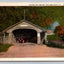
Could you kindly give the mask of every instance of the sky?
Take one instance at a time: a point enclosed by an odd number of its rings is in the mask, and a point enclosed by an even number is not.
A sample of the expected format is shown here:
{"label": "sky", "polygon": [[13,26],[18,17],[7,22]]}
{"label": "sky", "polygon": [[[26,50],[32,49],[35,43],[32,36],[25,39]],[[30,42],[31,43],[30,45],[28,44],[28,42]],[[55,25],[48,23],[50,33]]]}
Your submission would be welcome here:
{"label": "sky", "polygon": [[0,2],[64,2],[64,0],[0,0]]}

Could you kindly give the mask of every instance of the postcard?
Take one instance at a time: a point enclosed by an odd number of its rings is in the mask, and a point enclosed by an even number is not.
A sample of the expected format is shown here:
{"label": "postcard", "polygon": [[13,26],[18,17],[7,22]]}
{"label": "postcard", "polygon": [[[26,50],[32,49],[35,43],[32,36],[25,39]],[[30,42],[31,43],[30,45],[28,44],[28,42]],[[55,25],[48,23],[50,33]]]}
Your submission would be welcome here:
{"label": "postcard", "polygon": [[45,2],[41,3],[40,1],[40,3],[34,2],[36,3],[31,3],[23,2],[25,3],[17,2],[19,3],[15,2],[0,2],[0,61],[64,61],[64,4],[63,2],[59,3],[61,2]]}

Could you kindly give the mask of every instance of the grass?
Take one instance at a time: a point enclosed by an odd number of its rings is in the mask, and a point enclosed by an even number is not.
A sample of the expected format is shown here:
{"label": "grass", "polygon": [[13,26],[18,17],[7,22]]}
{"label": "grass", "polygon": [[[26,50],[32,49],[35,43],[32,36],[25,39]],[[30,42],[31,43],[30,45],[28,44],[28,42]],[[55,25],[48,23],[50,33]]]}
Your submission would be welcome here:
{"label": "grass", "polygon": [[0,52],[6,52],[10,46],[13,46],[10,44],[1,44],[0,42]]}

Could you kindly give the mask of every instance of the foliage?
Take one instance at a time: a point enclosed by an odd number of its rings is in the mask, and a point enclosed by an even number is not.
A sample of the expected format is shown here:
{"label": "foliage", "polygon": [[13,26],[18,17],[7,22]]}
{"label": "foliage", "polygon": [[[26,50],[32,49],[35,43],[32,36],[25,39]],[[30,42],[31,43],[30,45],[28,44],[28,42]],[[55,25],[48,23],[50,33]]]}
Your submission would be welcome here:
{"label": "foliage", "polygon": [[45,22],[45,26],[49,26],[53,21],[51,17],[46,17],[44,21]]}
{"label": "foliage", "polygon": [[48,41],[55,40],[59,40],[59,41],[63,40],[59,37],[57,36],[59,35],[55,34],[53,35],[48,35],[47,38]]}
{"label": "foliage", "polygon": [[0,42],[0,52],[6,52],[10,46],[13,46],[10,44],[1,44]]}
{"label": "foliage", "polygon": [[47,46],[56,48],[60,48],[64,49],[64,47],[61,43],[50,41],[52,42],[49,41],[47,45]]}
{"label": "foliage", "polygon": [[[26,21],[27,20],[33,23],[42,27],[48,27],[49,24],[53,21],[58,21],[56,20],[60,21],[60,23],[59,21],[60,25],[64,26],[64,13],[63,15],[64,11],[64,6],[60,7],[62,6],[58,7],[55,6],[51,7],[52,6],[46,7],[27,7],[15,6],[11,7],[13,6],[9,7],[3,7],[5,6],[0,7],[0,31],[1,31],[10,26],[18,22],[23,19],[24,19],[23,15],[24,17],[24,8],[26,13],[25,14]],[[44,21],[46,18],[46,23]],[[50,21],[48,24],[49,19]],[[47,23],[47,25],[45,24]],[[61,13],[60,14],[60,12],[61,12]]]}
{"label": "foliage", "polygon": [[60,25],[61,26],[58,26],[55,28],[54,33],[55,33],[60,37],[61,37],[64,42],[64,27]]}

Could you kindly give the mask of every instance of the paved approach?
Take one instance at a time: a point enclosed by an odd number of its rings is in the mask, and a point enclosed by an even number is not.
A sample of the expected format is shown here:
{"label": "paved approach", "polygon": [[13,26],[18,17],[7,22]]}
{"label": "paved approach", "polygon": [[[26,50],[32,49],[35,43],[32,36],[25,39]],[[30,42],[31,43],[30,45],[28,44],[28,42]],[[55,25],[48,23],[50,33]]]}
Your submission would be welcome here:
{"label": "paved approach", "polygon": [[10,47],[7,52],[1,52],[0,54],[0,58],[22,58],[27,57],[25,58],[29,57],[28,58],[34,57],[32,58],[37,57],[41,57],[39,58],[44,57],[64,57],[64,49],[55,48],[49,47],[48,47],[45,45],[39,45],[31,43],[25,43],[21,44],[17,44]]}

